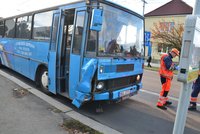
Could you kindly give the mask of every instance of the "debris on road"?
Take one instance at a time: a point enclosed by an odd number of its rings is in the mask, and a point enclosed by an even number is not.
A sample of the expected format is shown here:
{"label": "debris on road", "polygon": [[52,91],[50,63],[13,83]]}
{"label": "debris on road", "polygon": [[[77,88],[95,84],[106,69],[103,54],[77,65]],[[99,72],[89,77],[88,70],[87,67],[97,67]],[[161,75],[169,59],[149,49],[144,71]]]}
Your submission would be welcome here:
{"label": "debris on road", "polygon": [[29,91],[27,89],[21,88],[17,88],[13,89],[13,96],[17,98],[21,98],[27,95],[28,95]]}

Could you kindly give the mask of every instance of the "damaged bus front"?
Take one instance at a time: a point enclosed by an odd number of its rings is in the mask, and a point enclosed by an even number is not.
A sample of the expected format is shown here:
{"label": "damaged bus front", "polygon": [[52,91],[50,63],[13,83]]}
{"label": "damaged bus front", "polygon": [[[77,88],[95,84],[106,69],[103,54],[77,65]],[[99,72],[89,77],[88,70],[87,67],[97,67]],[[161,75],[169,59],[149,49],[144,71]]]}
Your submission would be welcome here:
{"label": "damaged bus front", "polygon": [[73,104],[80,107],[83,102],[90,101],[99,101],[103,100],[110,101],[119,101],[128,98],[138,92],[139,89],[141,89],[142,85],[141,81],[142,79],[144,63],[144,21],[143,17],[136,13],[113,3],[109,2],[101,1],[90,3],[92,8],[88,18],[88,23],[86,39],[86,43],[83,54],[80,77],[79,81],[74,89]]}

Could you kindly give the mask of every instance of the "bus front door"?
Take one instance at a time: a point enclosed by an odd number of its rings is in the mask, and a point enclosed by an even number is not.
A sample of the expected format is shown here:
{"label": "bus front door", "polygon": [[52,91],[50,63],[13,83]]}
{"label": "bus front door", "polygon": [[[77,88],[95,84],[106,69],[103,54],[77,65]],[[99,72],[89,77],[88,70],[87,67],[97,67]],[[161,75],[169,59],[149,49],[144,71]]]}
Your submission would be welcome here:
{"label": "bus front door", "polygon": [[69,83],[69,89],[70,89],[69,93],[70,99],[74,100],[76,97],[76,92],[78,84],[80,80],[80,74],[82,64],[83,56],[84,45],[86,33],[86,20],[88,20],[84,18],[86,18],[86,9],[81,8],[83,9],[76,10],[74,26],[74,30],[72,40],[72,48],[70,56],[70,62]]}
{"label": "bus front door", "polygon": [[67,10],[61,10],[56,13],[54,13],[53,21],[53,25],[51,38],[51,42],[49,56],[48,73],[49,71],[49,91],[55,94],[58,93],[62,95],[62,96],[69,97],[69,75],[70,57],[72,32],[74,28],[74,19],[75,9],[69,9]]}
{"label": "bus front door", "polygon": [[61,58],[58,64],[58,84],[58,88],[59,92],[62,96],[69,97],[69,72],[70,60],[71,42],[72,38],[72,34],[74,27],[74,21],[75,9],[68,9],[63,11],[62,12],[61,27],[60,34],[62,34],[61,39],[60,38],[61,45],[58,50],[58,52]]}
{"label": "bus front door", "polygon": [[[91,85],[92,79],[94,75],[97,68],[97,59],[93,58],[84,59],[84,56],[85,45],[87,33],[88,16],[89,16],[87,11],[86,13],[86,9],[83,8],[81,9],[76,10],[75,19],[75,24],[72,41],[72,48],[70,56],[70,67],[69,86],[70,88],[69,93],[70,97],[73,101],[72,102],[75,106],[79,108],[82,104],[83,102],[91,100],[91,89],[92,89]],[[84,60],[84,64],[83,61],[83,59]]]}
{"label": "bus front door", "polygon": [[60,23],[58,22],[60,22],[59,15],[60,17],[60,12],[55,12],[53,16],[53,21],[52,25],[53,25],[51,36],[50,48],[48,58],[49,61],[48,66],[48,90],[53,93],[56,94],[56,75],[57,67],[56,69],[57,59],[57,54],[56,50],[58,45],[58,29]]}

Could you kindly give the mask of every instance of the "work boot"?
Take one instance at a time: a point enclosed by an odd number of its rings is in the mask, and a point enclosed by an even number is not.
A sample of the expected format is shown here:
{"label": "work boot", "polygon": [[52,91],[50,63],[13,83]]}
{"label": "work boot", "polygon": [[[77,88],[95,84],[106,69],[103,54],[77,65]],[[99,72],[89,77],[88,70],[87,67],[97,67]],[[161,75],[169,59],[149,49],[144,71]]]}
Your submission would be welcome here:
{"label": "work boot", "polygon": [[192,111],[196,111],[197,110],[196,105],[192,104],[191,103],[188,109],[188,110]]}
{"label": "work boot", "polygon": [[166,101],[166,104],[165,102],[164,106],[168,106],[172,104],[172,102],[170,101]]}
{"label": "work boot", "polygon": [[163,104],[163,106],[158,106],[157,104],[157,107],[163,110],[167,110],[167,106],[166,108]]}

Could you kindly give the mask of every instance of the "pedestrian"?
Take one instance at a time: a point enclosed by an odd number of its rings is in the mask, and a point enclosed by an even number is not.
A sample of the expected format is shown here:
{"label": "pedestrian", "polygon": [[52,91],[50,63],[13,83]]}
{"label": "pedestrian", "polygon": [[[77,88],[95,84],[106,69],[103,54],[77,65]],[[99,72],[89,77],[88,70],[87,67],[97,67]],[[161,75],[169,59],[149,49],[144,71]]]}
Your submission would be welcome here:
{"label": "pedestrian", "polygon": [[168,98],[167,96],[170,90],[171,86],[171,82],[173,78],[173,72],[174,70],[178,70],[179,66],[174,64],[172,60],[174,58],[177,56],[179,56],[179,51],[175,48],[173,48],[168,54],[164,54],[161,56],[160,63],[160,68],[159,70],[160,78],[162,86],[162,90],[161,90],[159,98],[157,103],[157,107],[163,110],[167,110],[167,105],[171,105],[173,103],[169,101],[168,102]]}
{"label": "pedestrian", "polygon": [[147,57],[149,58],[147,60],[148,64],[147,67],[152,67],[150,63],[151,63],[152,58],[151,55]]}
{"label": "pedestrian", "polygon": [[199,70],[198,78],[194,81],[193,85],[192,89],[193,87],[193,90],[191,94],[190,102],[190,106],[189,106],[188,110],[195,111],[197,110],[197,106],[196,108],[197,104],[197,99],[198,95],[200,92],[200,72]]}

